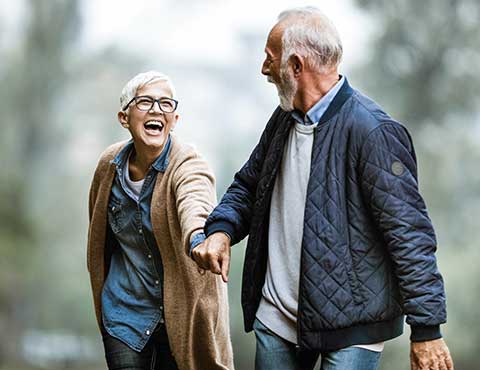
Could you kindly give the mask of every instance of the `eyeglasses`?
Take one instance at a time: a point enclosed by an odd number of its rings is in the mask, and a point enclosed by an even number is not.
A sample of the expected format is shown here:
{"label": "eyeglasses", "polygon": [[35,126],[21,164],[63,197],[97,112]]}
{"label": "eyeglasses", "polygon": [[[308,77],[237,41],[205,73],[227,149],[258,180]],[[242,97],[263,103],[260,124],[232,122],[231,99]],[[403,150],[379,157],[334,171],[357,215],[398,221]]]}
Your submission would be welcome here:
{"label": "eyeglasses", "polygon": [[158,98],[160,99],[155,99],[149,96],[136,96],[129,101],[122,110],[126,110],[133,101],[137,109],[141,111],[148,111],[153,109],[155,103],[157,103],[161,111],[165,113],[171,113],[175,111],[178,105],[178,101],[174,99],[166,97]]}

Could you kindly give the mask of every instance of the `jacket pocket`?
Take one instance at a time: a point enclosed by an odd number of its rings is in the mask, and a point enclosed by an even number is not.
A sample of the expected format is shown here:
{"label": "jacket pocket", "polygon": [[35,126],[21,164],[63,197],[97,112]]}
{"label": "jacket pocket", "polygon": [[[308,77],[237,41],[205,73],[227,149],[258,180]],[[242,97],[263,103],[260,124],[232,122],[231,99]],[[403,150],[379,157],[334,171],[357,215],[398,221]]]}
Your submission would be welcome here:
{"label": "jacket pocket", "polygon": [[353,299],[356,304],[364,304],[364,298],[362,292],[362,288],[358,278],[352,256],[352,252],[349,245],[347,244],[345,254],[345,266],[351,289]]}

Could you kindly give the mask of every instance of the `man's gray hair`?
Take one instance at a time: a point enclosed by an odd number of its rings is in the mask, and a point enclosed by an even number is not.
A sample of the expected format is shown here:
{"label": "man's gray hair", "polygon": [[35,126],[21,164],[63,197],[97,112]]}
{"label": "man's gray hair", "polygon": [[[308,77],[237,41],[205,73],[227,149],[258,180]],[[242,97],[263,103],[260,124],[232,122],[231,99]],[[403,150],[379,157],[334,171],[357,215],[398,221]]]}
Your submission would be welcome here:
{"label": "man's gray hair", "polygon": [[308,65],[315,70],[322,72],[327,68],[337,67],[342,59],[343,49],[340,37],[338,31],[328,17],[315,7],[308,6],[289,9],[280,13],[277,20],[284,25],[282,40],[282,64],[285,65],[292,54],[297,54],[305,58]]}
{"label": "man's gray hair", "polygon": [[127,83],[122,90],[120,98],[120,109],[124,110],[125,105],[127,105],[135,96],[138,90],[139,89],[151,83],[159,81],[165,81],[170,89],[172,94],[172,98],[176,98],[176,92],[172,82],[170,78],[166,75],[160,72],[156,71],[149,71],[147,72],[139,73],[129,81]]}

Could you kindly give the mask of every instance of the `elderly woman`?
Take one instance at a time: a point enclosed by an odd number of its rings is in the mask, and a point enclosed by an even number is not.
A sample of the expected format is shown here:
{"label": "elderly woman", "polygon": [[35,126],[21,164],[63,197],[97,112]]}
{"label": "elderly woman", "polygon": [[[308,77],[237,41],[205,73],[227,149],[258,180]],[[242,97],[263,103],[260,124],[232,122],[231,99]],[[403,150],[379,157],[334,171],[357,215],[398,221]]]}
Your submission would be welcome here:
{"label": "elderly woman", "polygon": [[130,141],[113,144],[104,151],[97,166],[91,186],[89,204],[88,265],[97,319],[103,338],[106,358],[109,369],[168,369],[193,370],[234,369],[229,331],[227,288],[218,275],[202,274],[188,254],[191,248],[203,241],[202,227],[215,202],[214,178],[206,163],[192,147],[183,144],[170,132],[179,119],[173,86],[168,76],[152,71],[139,74],[126,84],[120,98],[121,110],[118,114],[119,123],[133,136]]}

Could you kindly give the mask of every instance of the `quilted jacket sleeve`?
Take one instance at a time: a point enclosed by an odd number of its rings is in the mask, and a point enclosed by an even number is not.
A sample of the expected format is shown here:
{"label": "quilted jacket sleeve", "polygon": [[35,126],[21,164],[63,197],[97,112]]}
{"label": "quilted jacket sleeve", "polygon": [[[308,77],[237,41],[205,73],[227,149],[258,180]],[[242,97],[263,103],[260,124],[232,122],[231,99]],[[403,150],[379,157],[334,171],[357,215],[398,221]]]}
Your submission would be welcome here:
{"label": "quilted jacket sleeve", "polygon": [[278,107],[271,117],[263,132],[259,142],[251,154],[248,160],[234,176],[234,180],[222,198],[219,204],[210,215],[205,225],[205,233],[207,236],[220,231],[227,233],[231,238],[231,245],[236,244],[248,235],[250,225],[257,186],[265,157],[271,137],[278,119],[283,111]]}
{"label": "quilted jacket sleeve", "polygon": [[441,337],[439,325],[446,322],[446,307],[443,280],[438,270],[435,256],[436,240],[432,224],[428,216],[425,203],[418,189],[416,157],[410,137],[405,128],[397,123],[385,123],[373,130],[368,136],[363,145],[360,156],[360,179],[363,195],[373,217],[375,224],[382,234],[389,251],[399,285],[407,320],[412,329],[411,340],[416,341],[432,340]]}

